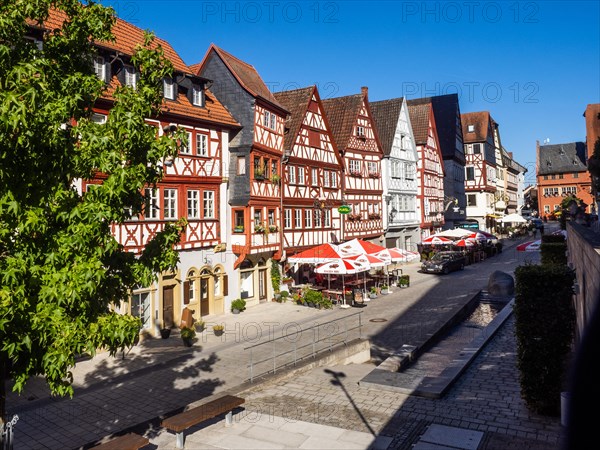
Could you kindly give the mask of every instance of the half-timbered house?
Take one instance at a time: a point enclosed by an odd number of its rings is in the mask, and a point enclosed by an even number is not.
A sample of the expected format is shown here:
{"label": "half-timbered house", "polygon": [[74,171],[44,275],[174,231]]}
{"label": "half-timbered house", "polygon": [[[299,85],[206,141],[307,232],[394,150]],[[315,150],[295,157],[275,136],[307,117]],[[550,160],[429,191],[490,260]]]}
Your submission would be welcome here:
{"label": "half-timbered house", "polygon": [[272,298],[272,288],[269,273],[272,264],[279,260],[282,254],[280,226],[281,222],[281,199],[280,184],[285,122],[288,111],[280,105],[264,83],[255,68],[213,44],[209,48],[202,62],[192,68],[198,75],[214,80],[211,90],[243,128],[230,139],[228,169],[229,196],[228,201],[232,211],[232,222],[226,225],[232,236],[232,250],[236,257],[233,269],[238,269],[239,279],[234,284],[237,296],[245,299],[250,305]]}
{"label": "half-timbered house", "polygon": [[383,153],[368,101],[368,89],[363,87],[360,94],[323,100],[323,105],[333,133],[334,140],[344,163],[344,174],[342,181],[343,201],[351,207],[351,212],[342,217],[342,240],[357,238],[375,241],[382,244],[383,234],[383,189],[381,177],[381,161]]}
{"label": "half-timbered house", "polygon": [[481,112],[465,113],[461,115],[466,164],[465,169],[465,187],[467,198],[467,218],[477,220],[481,229],[490,230],[495,222],[496,217],[495,210],[497,186],[496,181],[496,162],[494,132],[494,122],[488,111]]}
{"label": "half-timbered house", "polygon": [[[121,305],[121,312],[140,317],[144,331],[152,335],[158,335],[159,329],[180,324],[183,308],[188,307],[196,319],[207,314],[223,314],[228,290],[227,268],[219,252],[226,247],[227,231],[220,225],[227,222],[227,208],[220,208],[226,193],[226,185],[223,180],[223,159],[228,157],[229,131],[239,129],[239,124],[208,89],[210,80],[194,75],[170,44],[157,37],[154,44],[161,46],[174,68],[173,77],[163,80],[163,104],[160,116],[146,118],[147,125],[156,128],[157,135],[179,128],[187,133],[187,141],[171,164],[165,164],[163,180],[156,185],[145,188],[146,204],[141,214],[122,224],[112,224],[112,231],[117,241],[131,252],[138,253],[167,223],[185,218],[187,223],[177,247],[181,261],[175,271],[158,274],[158,281],[150,286],[140,286],[133,293],[130,301]],[[144,43],[144,30],[118,18],[113,28],[115,42],[96,42],[97,53],[92,62],[96,75],[105,82],[107,87],[103,95],[95,104],[92,120],[102,125],[107,119],[114,103],[113,93],[117,86],[131,86],[135,88],[140,76],[135,70],[131,60],[135,47]],[[82,194],[105,180],[100,173],[95,179],[78,181],[77,186]],[[60,12],[52,11],[44,25],[53,28],[59,27],[65,17]]]}
{"label": "half-timbered house", "polygon": [[383,220],[385,232],[385,242],[387,247],[397,247],[412,251],[417,251],[416,243],[420,242],[420,219],[417,214],[416,204],[418,191],[417,186],[417,151],[409,116],[407,104],[404,97],[370,103],[371,109],[381,143],[384,156],[382,162],[382,174],[384,197],[384,207]]}
{"label": "half-timbered house", "polygon": [[282,180],[283,214],[283,246],[288,256],[319,244],[339,240],[341,236],[341,216],[337,209],[342,203],[342,172],[343,162],[334,143],[330,127],[316,86],[311,86],[305,88],[275,93],[274,98],[290,112],[286,124],[286,133],[284,141],[283,176]]}
{"label": "half-timbered house", "polygon": [[432,105],[429,99],[408,100],[408,109],[417,148],[417,183],[418,193],[417,210],[420,218],[421,238],[425,238],[442,230],[444,223],[444,168]]}

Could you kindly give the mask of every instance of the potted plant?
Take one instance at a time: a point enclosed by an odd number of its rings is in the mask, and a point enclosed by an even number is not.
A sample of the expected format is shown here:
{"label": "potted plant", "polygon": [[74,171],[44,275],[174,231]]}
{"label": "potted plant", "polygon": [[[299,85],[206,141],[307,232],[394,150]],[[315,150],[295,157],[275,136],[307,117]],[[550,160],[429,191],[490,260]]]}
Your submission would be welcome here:
{"label": "potted plant", "polygon": [[304,295],[304,297],[309,307],[321,308],[320,307],[322,299],[322,293],[318,291],[312,290],[307,290]]}
{"label": "potted plant", "polygon": [[185,346],[190,347],[192,346],[194,338],[196,337],[196,332],[194,328],[187,327],[183,327],[180,332],[181,336],[182,339]]}
{"label": "potted plant", "polygon": [[223,324],[218,324],[213,326],[213,331],[216,336],[221,336],[223,333],[225,328]]}
{"label": "potted plant", "polygon": [[194,325],[197,332],[201,332],[204,331],[205,327],[206,326],[204,321],[202,320],[200,320],[196,322],[195,321]]}
{"label": "potted plant", "polygon": [[282,284],[283,283],[289,285],[293,284],[293,278],[289,276],[286,276],[281,279]]}
{"label": "potted plant", "polygon": [[381,294],[383,295],[387,295],[389,292],[389,286],[385,284],[382,284],[381,287]]}
{"label": "potted plant", "polygon": [[243,233],[244,231],[244,226],[242,225],[238,225],[234,227],[234,233]]}
{"label": "potted plant", "polygon": [[369,298],[371,299],[375,299],[377,296],[377,291],[376,287],[371,287],[370,289]]}
{"label": "potted plant", "polygon": [[166,339],[170,337],[171,329],[166,327],[163,324],[163,326],[160,330],[160,334],[162,339]]}
{"label": "potted plant", "polygon": [[254,225],[254,232],[257,233],[264,233],[265,231],[265,226],[259,223]]}
{"label": "potted plant", "polygon": [[273,224],[269,225],[268,228],[269,232],[273,233],[278,231],[278,226]]}
{"label": "potted plant", "polygon": [[256,166],[254,170],[254,178],[257,180],[264,180],[264,168],[261,166]]}
{"label": "potted plant", "polygon": [[287,291],[282,291],[280,292],[281,302],[284,303],[286,302],[289,295],[289,292]]}
{"label": "potted plant", "polygon": [[273,174],[270,179],[273,184],[279,185],[280,183],[281,177],[277,174]]}
{"label": "potted plant", "polygon": [[240,298],[239,298],[232,301],[231,306],[231,310],[234,314],[238,314],[240,312],[244,311],[246,308],[246,301]]}
{"label": "potted plant", "polygon": [[409,287],[410,283],[410,276],[408,275],[401,275],[399,279],[399,286],[402,287]]}

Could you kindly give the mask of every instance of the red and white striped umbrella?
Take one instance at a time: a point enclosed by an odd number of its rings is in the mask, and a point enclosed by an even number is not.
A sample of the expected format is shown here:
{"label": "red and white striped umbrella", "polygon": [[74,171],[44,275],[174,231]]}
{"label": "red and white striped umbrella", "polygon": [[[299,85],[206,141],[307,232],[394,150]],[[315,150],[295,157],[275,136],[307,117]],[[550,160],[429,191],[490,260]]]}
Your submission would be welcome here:
{"label": "red and white striped umbrella", "polygon": [[473,240],[471,239],[460,239],[454,243],[455,246],[462,247],[467,247],[474,246],[475,244]]}
{"label": "red and white striped umbrella", "polygon": [[353,261],[364,263],[372,267],[383,267],[389,265],[392,261],[387,261],[379,257],[372,255],[365,254],[350,256],[343,259]]}
{"label": "red and white striped umbrella", "polygon": [[334,274],[341,275],[354,274],[366,271],[370,269],[370,265],[367,263],[359,261],[354,261],[344,258],[339,258],[339,259],[328,262],[318,266],[315,270],[316,273],[325,274]]}
{"label": "red and white striped umbrella", "polygon": [[420,255],[417,253],[394,247],[395,248],[389,248],[380,252],[375,254],[376,257],[386,260],[387,258],[393,262],[409,262],[416,259],[420,259]]}
{"label": "red and white striped umbrella", "polygon": [[422,244],[442,244],[440,245],[448,244],[452,244],[454,241],[448,238],[442,236],[436,235],[432,235],[422,240]]}
{"label": "red and white striped umbrella", "polygon": [[518,251],[525,252],[529,252],[540,251],[541,239],[539,240],[526,242],[517,246],[516,249]]}

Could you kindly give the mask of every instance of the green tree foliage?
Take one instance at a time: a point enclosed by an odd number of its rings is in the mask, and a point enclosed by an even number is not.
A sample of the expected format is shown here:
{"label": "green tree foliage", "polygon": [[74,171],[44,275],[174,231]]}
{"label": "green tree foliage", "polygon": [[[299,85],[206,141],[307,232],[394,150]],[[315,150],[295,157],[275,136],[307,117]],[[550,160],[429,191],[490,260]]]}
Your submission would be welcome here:
{"label": "green tree foliage", "polygon": [[[111,223],[121,223],[144,209],[143,187],[160,181],[162,174],[160,164],[164,157],[176,155],[178,135],[157,137],[156,129],[145,124],[144,118],[156,116],[160,112],[162,79],[172,73],[172,66],[149,35],[133,56],[133,63],[141,74],[137,88],[119,87],[113,95],[115,102],[105,125],[91,122],[92,107],[107,87],[93,72],[94,42],[113,40],[111,30],[115,20],[113,11],[90,1],[84,6],[77,0],[3,0],[0,5],[0,365],[14,381],[14,389],[20,391],[29,377],[44,374],[52,393],[72,396],[70,369],[77,354],[92,353],[101,346],[113,354],[134,344],[140,325],[139,320],[109,312],[109,305],[126,299],[131,288],[137,285],[149,285],[157,273],[173,267],[179,262],[174,247],[185,223],[169,224],[137,257],[120,246],[111,234]],[[65,13],[66,19],[62,27],[44,33],[42,51],[26,38],[32,28],[46,19],[51,6]],[[102,173],[103,184],[80,195],[75,187],[77,180],[93,178]]]}

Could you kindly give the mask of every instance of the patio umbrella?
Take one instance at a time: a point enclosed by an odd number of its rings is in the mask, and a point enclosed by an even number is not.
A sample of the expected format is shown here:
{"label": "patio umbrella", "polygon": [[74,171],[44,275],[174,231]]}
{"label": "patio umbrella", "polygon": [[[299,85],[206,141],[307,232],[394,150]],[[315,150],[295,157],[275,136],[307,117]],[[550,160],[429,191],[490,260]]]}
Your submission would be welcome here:
{"label": "patio umbrella", "polygon": [[345,301],[345,275],[358,273],[366,271],[370,269],[370,264],[359,261],[354,261],[342,258],[338,258],[338,259],[324,263],[316,268],[315,272],[323,274],[334,274],[342,276],[343,294],[342,294],[344,305],[341,307],[349,307]]}
{"label": "patio umbrella", "polygon": [[529,252],[540,251],[541,239],[539,240],[526,242],[517,246],[516,249],[518,251],[525,252]]}
{"label": "patio umbrella", "polygon": [[[387,261],[380,258],[376,256],[367,254],[359,254],[361,255],[350,256],[344,259],[354,261],[361,262],[368,265],[373,268],[384,267],[391,264],[391,260]],[[363,274],[363,283],[365,295],[366,297],[366,270]]]}
{"label": "patio umbrella", "polygon": [[312,248],[310,248],[288,258],[288,262],[292,263],[319,264],[341,258],[341,256],[336,245],[325,243]]}
{"label": "patio umbrella", "polygon": [[471,231],[460,228],[454,228],[456,229],[445,230],[436,234],[437,236],[452,237],[463,238],[473,233]]}
{"label": "patio umbrella", "polygon": [[375,254],[382,251],[387,248],[370,242],[358,239],[353,239],[343,243],[338,246],[338,250],[343,257],[350,256],[360,254]]}
{"label": "patio umbrella", "polygon": [[525,219],[520,215],[516,213],[514,213],[505,216],[498,220],[503,223],[525,223],[528,221]]}
{"label": "patio umbrella", "polygon": [[395,247],[393,248],[389,248],[375,254],[375,256],[384,259],[389,257],[392,262],[409,262],[416,259],[420,259],[420,255],[417,253]]}
{"label": "patio umbrella", "polygon": [[459,240],[454,242],[454,245],[458,247],[469,247],[475,245],[474,242],[470,239],[461,239]]}
{"label": "patio umbrella", "polygon": [[440,245],[445,245],[452,244],[454,241],[446,237],[437,235],[432,235],[427,238],[422,240],[422,244],[431,245],[437,244]]}

